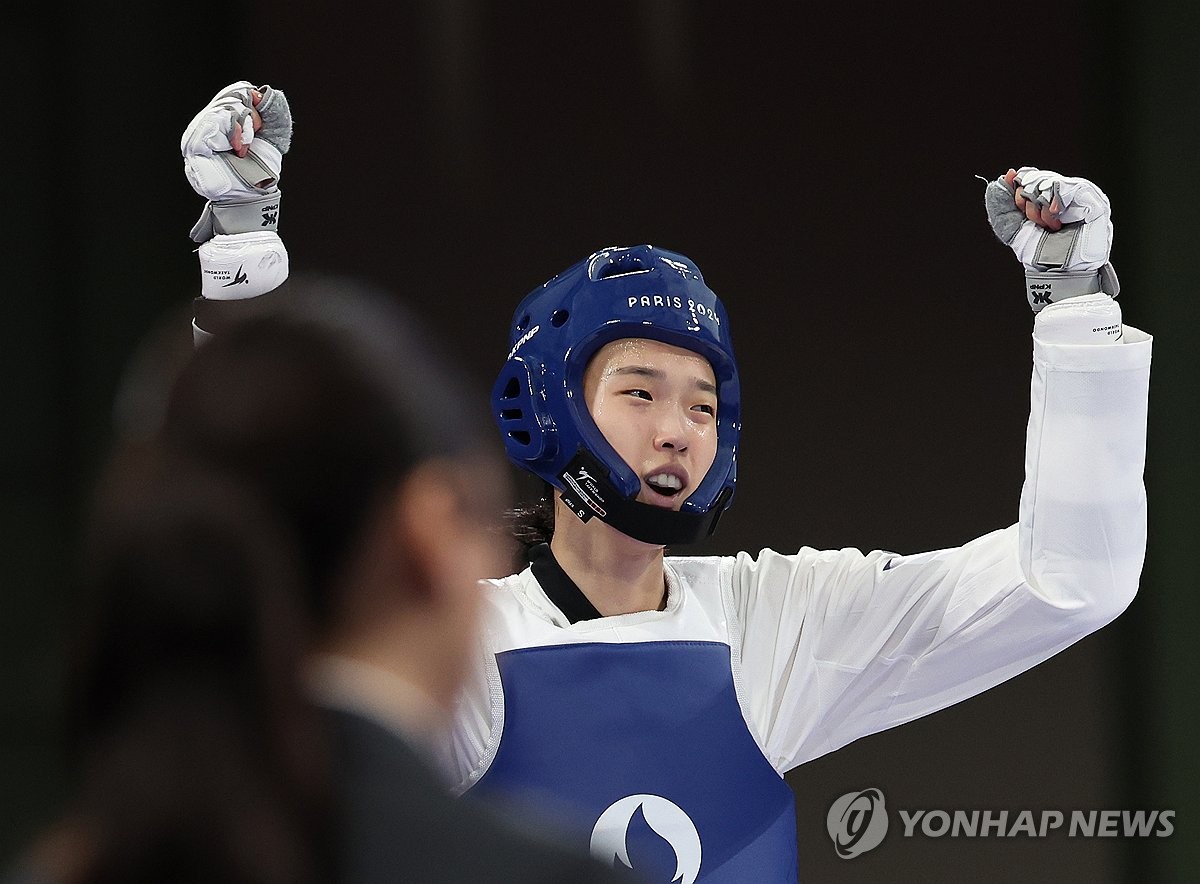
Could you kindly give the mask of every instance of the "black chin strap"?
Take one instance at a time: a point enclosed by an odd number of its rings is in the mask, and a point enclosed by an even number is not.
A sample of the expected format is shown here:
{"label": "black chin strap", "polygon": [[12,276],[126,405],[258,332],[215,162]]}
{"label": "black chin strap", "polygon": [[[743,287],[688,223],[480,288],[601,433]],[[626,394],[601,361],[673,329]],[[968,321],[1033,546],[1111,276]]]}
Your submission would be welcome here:
{"label": "black chin strap", "polygon": [[595,516],[631,537],[647,543],[668,546],[696,543],[712,534],[732,494],[731,488],[724,489],[710,509],[704,513],[678,512],[623,498],[609,479],[607,469],[582,446],[559,477],[563,502],[585,523]]}

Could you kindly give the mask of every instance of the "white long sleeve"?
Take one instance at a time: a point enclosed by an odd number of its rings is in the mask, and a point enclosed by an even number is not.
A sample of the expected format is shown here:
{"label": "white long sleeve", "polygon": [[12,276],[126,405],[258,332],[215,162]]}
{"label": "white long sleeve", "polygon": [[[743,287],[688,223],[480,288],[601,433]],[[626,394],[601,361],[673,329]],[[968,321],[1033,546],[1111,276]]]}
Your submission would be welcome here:
{"label": "white long sleeve", "polygon": [[879,552],[801,550],[792,556],[769,551],[724,560],[722,579],[737,683],[747,721],[771,762],[782,772],[866,735],[936,711],[987,689],[1039,663],[1118,616],[1136,593],[1146,545],[1146,507],[1143,478],[1151,338],[1128,326],[1119,344],[1055,345],[1035,336],[1025,480],[1018,524],[955,548],[908,557]]}

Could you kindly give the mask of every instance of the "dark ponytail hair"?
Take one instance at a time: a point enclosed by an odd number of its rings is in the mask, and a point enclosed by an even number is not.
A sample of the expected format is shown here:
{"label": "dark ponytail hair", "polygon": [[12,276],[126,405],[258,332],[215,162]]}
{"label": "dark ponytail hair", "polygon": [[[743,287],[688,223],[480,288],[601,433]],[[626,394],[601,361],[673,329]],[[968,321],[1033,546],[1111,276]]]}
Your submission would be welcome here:
{"label": "dark ponytail hair", "polygon": [[541,496],[533,500],[520,503],[507,511],[505,515],[508,529],[517,546],[515,566],[518,570],[522,570],[530,563],[532,550],[538,545],[550,543],[553,537],[555,522],[553,487],[545,482]]}

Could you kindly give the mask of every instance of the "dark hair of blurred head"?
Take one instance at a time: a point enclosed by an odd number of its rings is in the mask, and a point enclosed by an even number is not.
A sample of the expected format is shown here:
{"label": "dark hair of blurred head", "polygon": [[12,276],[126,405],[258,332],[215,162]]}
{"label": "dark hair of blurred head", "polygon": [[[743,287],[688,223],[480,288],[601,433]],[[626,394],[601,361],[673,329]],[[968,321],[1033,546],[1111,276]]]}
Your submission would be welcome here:
{"label": "dark hair of blurred head", "polygon": [[80,782],[66,841],[48,841],[39,863],[62,881],[317,881],[329,858],[319,834],[327,797],[321,736],[302,697],[294,660],[308,633],[306,617],[294,594],[299,576],[294,545],[275,515],[257,496],[220,475],[161,453],[117,455],[98,487],[86,552],[87,597],[76,654],[72,712]]}
{"label": "dark hair of blurred head", "polygon": [[[257,488],[288,521],[302,549],[314,593],[312,601],[318,620],[327,614],[329,584],[372,511],[410,470],[427,460],[495,461],[494,446],[481,395],[467,396],[449,358],[435,347],[432,337],[393,297],[337,277],[292,280],[285,308],[238,323],[202,346],[182,369],[167,396],[158,435],[160,446],[228,473]],[[485,473],[471,495],[482,511],[503,497],[503,479]]]}

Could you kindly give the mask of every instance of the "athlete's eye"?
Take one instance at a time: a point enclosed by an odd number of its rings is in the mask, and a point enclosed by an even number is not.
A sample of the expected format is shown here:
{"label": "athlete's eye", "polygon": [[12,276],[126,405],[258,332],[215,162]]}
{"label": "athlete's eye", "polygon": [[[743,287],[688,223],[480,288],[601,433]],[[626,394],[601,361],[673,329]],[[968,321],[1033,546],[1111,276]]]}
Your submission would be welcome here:
{"label": "athlete's eye", "polygon": [[715,410],[714,406],[706,404],[697,404],[692,407],[692,410],[701,412],[711,416],[715,415]]}
{"label": "athlete's eye", "polygon": [[646,400],[647,401],[653,401],[653,398],[648,391],[641,389],[631,389],[623,391],[623,395],[627,395]]}

